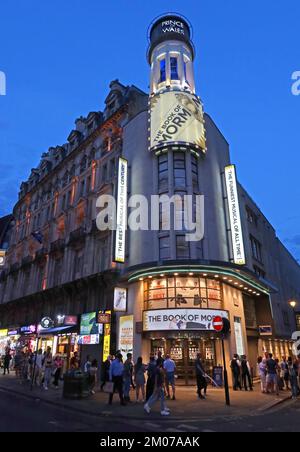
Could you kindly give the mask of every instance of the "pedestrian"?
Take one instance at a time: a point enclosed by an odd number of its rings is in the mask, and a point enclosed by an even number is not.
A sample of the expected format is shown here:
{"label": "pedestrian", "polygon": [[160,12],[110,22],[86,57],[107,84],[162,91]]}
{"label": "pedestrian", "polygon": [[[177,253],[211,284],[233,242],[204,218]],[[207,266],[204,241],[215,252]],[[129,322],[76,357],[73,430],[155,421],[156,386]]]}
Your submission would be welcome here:
{"label": "pedestrian", "polygon": [[6,351],[3,362],[3,366],[4,370],[3,375],[6,375],[6,370],[9,375],[10,371],[10,362],[12,358],[11,357],[10,350],[6,350]]}
{"label": "pedestrian", "polygon": [[19,380],[21,377],[21,371],[22,363],[23,357],[22,359],[22,354],[21,350],[17,350],[15,358],[15,368],[16,376]]}
{"label": "pedestrian", "polygon": [[109,355],[103,364],[102,369],[102,380],[101,389],[102,391],[107,381],[109,381],[109,371],[112,359],[113,358]]}
{"label": "pedestrian", "polygon": [[141,391],[142,397],[142,402],[145,403],[145,377],[146,367],[143,363],[142,357],[139,357],[134,367],[134,376],[136,388],[136,401],[138,404],[139,400],[139,395]]}
{"label": "pedestrian", "polygon": [[46,356],[45,354],[44,361],[44,386],[43,386],[45,390],[48,390],[48,388],[50,384],[52,372],[53,364],[53,359],[51,351],[51,347],[47,347]]}
{"label": "pedestrian", "polygon": [[298,364],[297,359],[293,360],[290,356],[288,359],[288,368],[290,384],[291,384],[292,398],[295,399],[297,398],[299,392],[298,381]]}
{"label": "pedestrian", "polygon": [[241,381],[240,382],[241,372],[241,364],[239,358],[240,357],[236,354],[235,354],[231,362],[231,364],[230,366],[232,371],[233,377],[233,390],[236,391],[238,389],[242,390]]}
{"label": "pedestrian", "polygon": [[122,361],[122,356],[119,352],[119,354],[117,354],[116,359],[112,361],[109,372],[110,380],[110,381],[114,383],[113,390],[114,391],[110,393],[109,398],[109,404],[112,404],[114,392],[117,390],[119,394],[120,402],[122,406],[126,405],[124,401],[123,390],[123,381],[124,365]]}
{"label": "pedestrian", "polygon": [[163,366],[164,360],[164,359],[162,355],[162,351],[160,349],[157,353],[156,365],[160,365],[162,364]]}
{"label": "pedestrian", "polygon": [[147,367],[147,375],[146,394],[146,401],[148,401],[152,394],[154,389],[155,381],[155,376],[156,362],[155,357],[154,355],[150,355],[150,359],[148,364]]}
{"label": "pedestrian", "polygon": [[251,369],[249,361],[247,359],[246,355],[243,355],[241,361],[242,382],[242,384],[244,387],[245,391],[248,391],[247,380],[248,382],[248,383],[250,391],[253,391],[253,387],[251,373]]}
{"label": "pedestrian", "polygon": [[59,381],[61,376],[61,372],[63,367],[64,362],[60,355],[57,355],[54,360],[54,385],[55,389],[58,389]]}
{"label": "pedestrian", "polygon": [[43,371],[43,354],[42,349],[39,349],[35,357],[35,368],[34,383],[38,386],[42,385],[41,384]]}
{"label": "pedestrian", "polygon": [[97,382],[98,363],[96,359],[94,359],[91,364],[89,371],[90,381],[90,391],[93,396],[95,393],[95,389]]}
{"label": "pedestrian", "polygon": [[169,416],[170,412],[165,403],[164,386],[164,375],[163,362],[159,361],[159,362],[155,369],[154,374],[155,378],[154,387],[153,393],[147,402],[145,403],[144,408],[147,414],[150,414],[152,406],[159,400],[160,402],[160,411],[162,416]]}
{"label": "pedestrian", "polygon": [[124,399],[126,402],[130,402],[130,388],[132,380],[133,375],[133,371],[132,354],[128,352],[127,357],[127,358],[124,364],[123,381],[124,388],[123,386]]}
{"label": "pedestrian", "polygon": [[74,352],[74,354],[70,361],[70,369],[73,370],[78,370],[80,367],[80,360],[78,354],[78,352]]}
{"label": "pedestrian", "polygon": [[258,372],[261,382],[261,392],[264,394],[268,393],[267,392],[267,382],[266,378],[267,376],[266,363],[266,359],[259,356],[257,362]]}
{"label": "pedestrian", "polygon": [[276,362],[273,358],[273,357],[272,353],[269,353],[269,358],[266,363],[267,373],[267,391],[268,393],[272,393],[276,392],[277,395],[279,395],[278,380],[278,376],[277,372],[278,370],[278,366]]}
{"label": "pedestrian", "polygon": [[170,386],[169,388],[170,384],[172,388],[172,400],[175,400],[175,377],[176,365],[174,361],[169,357],[171,356],[167,354],[165,359],[163,363],[163,367],[165,371],[166,375],[166,383],[167,399],[170,399]]}
{"label": "pedestrian", "polygon": [[[197,390],[198,398],[204,400],[206,395],[207,387],[206,374],[203,362],[201,353],[197,353],[197,357],[195,363],[196,378],[197,384]],[[202,393],[203,389],[204,391],[204,396]]]}
{"label": "pedestrian", "polygon": [[286,356],[283,356],[280,365],[281,374],[281,378],[285,386],[287,391],[291,390],[290,389],[289,384],[290,380],[289,371],[289,367],[288,362]]}

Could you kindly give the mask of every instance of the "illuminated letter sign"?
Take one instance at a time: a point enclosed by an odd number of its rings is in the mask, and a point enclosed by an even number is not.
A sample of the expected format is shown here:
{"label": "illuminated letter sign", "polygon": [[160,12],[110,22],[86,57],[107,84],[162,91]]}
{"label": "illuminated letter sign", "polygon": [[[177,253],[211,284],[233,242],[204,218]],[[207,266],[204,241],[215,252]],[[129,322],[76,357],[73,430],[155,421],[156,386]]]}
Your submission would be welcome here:
{"label": "illuminated letter sign", "polygon": [[234,263],[240,265],[245,265],[245,255],[241,221],[237,186],[235,166],[234,165],[230,165],[225,168],[225,175],[227,194],[229,212],[230,220],[233,251]]}
{"label": "illuminated letter sign", "polygon": [[117,202],[117,220],[115,238],[115,254],[114,258],[115,262],[124,263],[125,261],[125,248],[126,242],[125,238],[127,221],[127,182],[128,162],[123,158],[119,158],[118,171],[118,179]]}

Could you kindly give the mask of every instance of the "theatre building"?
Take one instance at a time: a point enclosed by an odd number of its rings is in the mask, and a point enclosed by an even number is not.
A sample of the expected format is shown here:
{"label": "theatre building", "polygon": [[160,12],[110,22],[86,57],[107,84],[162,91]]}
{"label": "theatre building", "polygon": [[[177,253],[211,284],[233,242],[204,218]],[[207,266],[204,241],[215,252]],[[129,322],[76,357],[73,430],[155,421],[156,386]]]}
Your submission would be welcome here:
{"label": "theatre building", "polygon": [[[213,327],[215,317],[220,316],[229,319],[231,328],[225,342],[227,365],[234,353],[248,356],[254,371],[257,356],[271,350],[278,357],[291,354],[291,335],[296,329],[295,315],[288,302],[292,299],[300,303],[300,267],[277,237],[274,229],[238,180],[238,171],[231,160],[228,143],[212,119],[204,110],[195,81],[193,66],[195,54],[190,25],[186,19],[175,15],[168,15],[156,19],[149,28],[148,62],[150,69],[150,93],[145,93],[135,86],[125,86],[117,80],[111,82],[103,111],[96,111],[78,119],[65,144],[50,148],[43,154],[38,167],[32,170],[28,181],[22,183],[18,201],[13,210],[9,244],[0,278],[0,335],[3,349],[6,345],[10,334],[29,330],[31,343],[38,339],[44,344],[50,343],[67,356],[79,351],[83,360],[87,353],[101,361],[111,351],[132,352],[135,360],[140,356],[147,362],[150,353],[170,353],[177,365],[178,382],[189,385],[193,380],[195,359],[198,352],[202,353],[208,373],[213,374],[214,367],[223,365],[220,336]],[[99,196],[112,195],[116,201],[116,230],[99,230]],[[126,219],[137,209],[131,198],[141,194],[148,202],[149,221],[136,230],[126,227]],[[197,226],[196,231],[190,231],[182,221],[187,209]],[[185,210],[181,202],[188,194],[192,201]],[[51,328],[40,328],[41,320],[50,320]],[[152,212],[157,212],[157,223],[151,228]],[[152,207],[153,195],[161,196],[160,202]]]}

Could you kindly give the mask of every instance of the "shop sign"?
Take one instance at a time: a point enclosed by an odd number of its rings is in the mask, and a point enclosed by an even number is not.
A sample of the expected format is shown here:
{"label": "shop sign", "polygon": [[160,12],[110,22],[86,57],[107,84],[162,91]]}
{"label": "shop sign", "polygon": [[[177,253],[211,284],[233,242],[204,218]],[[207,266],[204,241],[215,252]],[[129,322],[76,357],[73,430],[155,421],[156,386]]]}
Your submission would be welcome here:
{"label": "shop sign", "polygon": [[234,325],[235,337],[237,354],[240,356],[246,355],[245,354],[245,350],[243,336],[242,327],[241,318],[237,317],[234,317]]}
{"label": "shop sign", "polygon": [[76,326],[78,321],[78,317],[77,316],[69,315],[59,315],[61,316],[57,316],[57,324],[60,326]]}
{"label": "shop sign", "polygon": [[133,325],[134,319],[133,315],[128,315],[130,316],[121,316],[119,320],[119,345],[118,347],[121,353],[126,360],[126,358],[127,353],[133,353]]}
{"label": "shop sign", "polygon": [[98,345],[100,342],[100,335],[98,334],[93,334],[91,335],[80,335],[78,339],[78,344],[81,345]]}
{"label": "shop sign", "polygon": [[97,313],[95,312],[90,312],[92,313],[87,313],[82,315],[81,317],[80,328],[80,335],[82,336],[93,335],[97,335],[102,333],[103,331],[103,325],[99,325],[97,322]]}
{"label": "shop sign", "polygon": [[259,326],[259,332],[260,336],[272,336],[273,332],[272,330],[272,326],[268,325],[266,326]]}
{"label": "shop sign", "polygon": [[36,325],[30,325],[28,326],[24,326],[20,328],[20,332],[23,334],[32,334],[36,333],[37,330]]}
{"label": "shop sign", "polygon": [[15,330],[9,330],[7,335],[10,336],[15,336],[19,334],[19,330],[17,329]]}
{"label": "shop sign", "polygon": [[45,317],[41,320],[40,325],[42,329],[48,329],[53,327],[54,325],[54,321],[49,317]]}
{"label": "shop sign", "polygon": [[225,167],[225,177],[230,221],[231,232],[233,251],[234,263],[240,265],[245,265],[246,261],[245,259],[245,255],[241,220],[239,202],[237,184],[235,165],[230,165]]}
{"label": "shop sign", "polygon": [[228,312],[221,310],[199,309],[168,309],[164,310],[154,310],[144,311],[143,316],[143,331],[170,331],[177,330],[175,331],[188,330],[214,331],[213,322],[215,317],[224,317],[228,319]]}
{"label": "shop sign", "polygon": [[111,322],[111,311],[103,311],[105,312],[100,311],[98,314],[98,324],[110,324]]}
{"label": "shop sign", "polygon": [[0,337],[6,337],[8,334],[8,330],[6,329],[1,329],[0,332]]}
{"label": "shop sign", "polygon": [[115,245],[114,258],[115,262],[121,263],[125,263],[126,236],[127,218],[127,186],[128,182],[127,178],[128,168],[128,164],[127,160],[123,158],[119,158],[118,169],[118,177],[117,200],[117,216],[115,236]]}
{"label": "shop sign", "polygon": [[104,326],[104,330],[103,349],[103,362],[105,362],[110,354],[110,350],[111,332],[111,325],[109,324],[105,324]]}
{"label": "shop sign", "polygon": [[170,144],[190,144],[197,148],[206,149],[206,141],[205,134],[204,117],[202,104],[199,98],[193,94],[181,92],[170,91],[154,95],[150,99],[150,122],[151,126],[150,139],[150,148],[154,149],[158,147]]}
{"label": "shop sign", "polygon": [[127,310],[127,289],[125,288],[115,287],[114,290],[114,311],[119,312],[126,312]]}

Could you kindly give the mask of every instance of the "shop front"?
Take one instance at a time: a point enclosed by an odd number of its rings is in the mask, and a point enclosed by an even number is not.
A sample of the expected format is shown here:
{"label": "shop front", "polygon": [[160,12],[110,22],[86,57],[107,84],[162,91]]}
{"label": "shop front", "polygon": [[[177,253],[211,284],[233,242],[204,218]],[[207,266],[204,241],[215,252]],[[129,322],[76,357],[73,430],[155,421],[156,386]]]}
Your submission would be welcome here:
{"label": "shop front", "polygon": [[187,385],[195,383],[195,360],[200,352],[207,374],[212,378],[215,366],[220,366],[222,362],[222,358],[218,334],[214,331],[213,324],[214,318],[219,316],[225,318],[229,318],[228,312],[224,310],[188,308],[179,308],[177,309],[165,309],[144,311],[143,316],[143,335],[145,340],[151,340],[151,346],[150,352],[156,356],[160,350],[163,356],[168,355],[176,362],[176,371],[178,378],[177,383]]}
{"label": "shop front", "polygon": [[28,325],[20,327],[19,332],[20,332],[20,336],[16,345],[16,348],[21,351],[28,352],[33,352],[36,350],[37,342],[37,326],[35,325]]}

